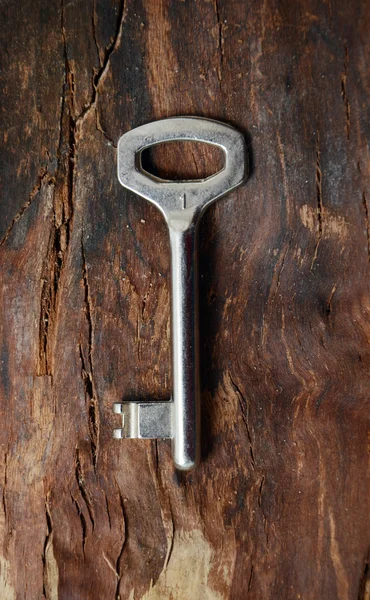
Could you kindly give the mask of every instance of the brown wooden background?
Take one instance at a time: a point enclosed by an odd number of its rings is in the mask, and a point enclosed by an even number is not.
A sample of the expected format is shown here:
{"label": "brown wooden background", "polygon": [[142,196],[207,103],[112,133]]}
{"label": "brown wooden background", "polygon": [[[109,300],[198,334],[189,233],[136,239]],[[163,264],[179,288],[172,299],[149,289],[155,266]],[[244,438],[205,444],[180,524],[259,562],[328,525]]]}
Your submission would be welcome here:
{"label": "brown wooden background", "polygon": [[[370,3],[366,1],[190,0],[80,0],[1,2],[1,61],[0,380],[1,418],[0,447],[0,599],[97,600],[104,599],[187,600],[256,599],[369,600],[370,492],[369,386],[370,382],[370,149]],[[128,129],[158,118],[182,114],[207,116],[230,122],[246,133],[252,173],[246,185],[209,208],[201,227],[200,295],[202,376],[203,462],[193,474],[177,474],[172,465],[169,442],[113,441],[110,432],[120,424],[111,412],[112,402],[132,398],[169,398],[171,387],[169,337],[169,257],[165,227],[157,210],[120,187],[116,174],[116,140]],[[157,166],[192,176],[213,170],[211,157],[200,147],[156,155]]]}

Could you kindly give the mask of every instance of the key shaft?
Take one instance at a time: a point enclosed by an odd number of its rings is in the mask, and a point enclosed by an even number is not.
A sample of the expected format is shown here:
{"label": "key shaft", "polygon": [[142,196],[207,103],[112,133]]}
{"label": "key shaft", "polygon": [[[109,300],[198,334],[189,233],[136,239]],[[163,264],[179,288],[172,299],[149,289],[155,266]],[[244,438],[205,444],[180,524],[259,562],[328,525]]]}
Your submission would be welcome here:
{"label": "key shaft", "polygon": [[198,283],[197,231],[197,224],[192,224],[186,229],[175,229],[169,224],[171,256],[171,310],[172,320],[171,327],[172,349],[173,387],[174,408],[173,413],[173,453],[176,466],[181,469],[190,469],[198,463],[200,451],[200,393],[199,370]]}

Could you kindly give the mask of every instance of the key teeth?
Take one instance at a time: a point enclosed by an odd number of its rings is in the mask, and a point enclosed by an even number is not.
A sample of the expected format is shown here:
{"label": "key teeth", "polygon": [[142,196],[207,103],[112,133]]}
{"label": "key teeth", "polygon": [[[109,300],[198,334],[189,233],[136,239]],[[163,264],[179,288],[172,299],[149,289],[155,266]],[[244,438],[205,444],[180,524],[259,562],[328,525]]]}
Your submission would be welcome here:
{"label": "key teeth", "polygon": [[146,439],[169,439],[173,437],[172,413],[173,405],[173,401],[167,402],[153,402],[139,403],[135,402],[117,403],[113,403],[113,412],[122,416],[122,427],[118,429],[113,429],[113,439],[133,438]]}
{"label": "key teeth", "polygon": [[123,434],[123,429],[121,428],[115,428],[117,429],[113,429],[113,439],[123,439],[124,435]]}

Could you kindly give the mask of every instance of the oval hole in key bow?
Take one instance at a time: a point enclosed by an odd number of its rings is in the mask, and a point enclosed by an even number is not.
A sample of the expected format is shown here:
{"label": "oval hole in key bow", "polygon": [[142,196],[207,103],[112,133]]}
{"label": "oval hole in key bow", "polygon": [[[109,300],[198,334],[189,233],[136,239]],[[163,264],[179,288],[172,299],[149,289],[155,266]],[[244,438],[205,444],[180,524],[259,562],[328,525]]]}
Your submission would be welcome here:
{"label": "oval hole in key bow", "polygon": [[220,172],[225,167],[225,154],[221,148],[213,144],[203,142],[189,141],[170,141],[145,148],[141,154],[141,169],[147,174],[163,180],[172,181],[194,181],[206,179]]}

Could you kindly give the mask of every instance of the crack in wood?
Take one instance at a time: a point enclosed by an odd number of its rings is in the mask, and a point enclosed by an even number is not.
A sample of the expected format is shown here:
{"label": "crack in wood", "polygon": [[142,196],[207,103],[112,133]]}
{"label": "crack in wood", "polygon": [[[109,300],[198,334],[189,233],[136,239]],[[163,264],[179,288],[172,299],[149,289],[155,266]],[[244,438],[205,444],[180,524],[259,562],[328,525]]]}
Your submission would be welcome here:
{"label": "crack in wood", "polygon": [[45,500],[45,515],[47,528],[47,532],[45,537],[42,556],[43,570],[43,597],[47,600],[49,600],[50,596],[49,592],[48,571],[47,555],[49,547],[52,542],[53,530],[50,508],[50,492],[47,493]]}
{"label": "crack in wood", "polygon": [[370,263],[370,228],[369,217],[369,213],[366,194],[363,190],[362,197],[362,203],[364,208],[365,214],[366,235],[367,237],[367,249],[368,259]]}
{"label": "crack in wood", "polygon": [[6,493],[8,481],[8,451],[6,451],[4,455],[4,480],[2,494],[2,503],[5,522],[7,519],[7,500]]}
{"label": "crack in wood", "polygon": [[333,286],[326,304],[326,307],[325,312],[327,317],[329,317],[331,315],[332,311],[332,303],[333,297],[335,293],[337,288],[337,284],[335,283]]}
{"label": "crack in wood", "polygon": [[[99,93],[99,88],[103,82],[109,71],[111,58],[120,46],[122,37],[123,27],[127,13],[125,0],[121,0],[117,22],[116,30],[110,45],[105,50],[103,59],[99,58],[100,68],[94,72],[92,80],[92,92],[90,100],[84,107],[79,115],[75,119],[75,123],[76,127],[82,124],[91,110],[95,110],[95,120],[96,130],[103,134],[111,146],[116,147],[112,139],[109,137],[101,126],[97,105]],[[97,48],[98,50],[95,28],[95,17],[93,17],[93,36],[96,41]]]}
{"label": "crack in wood", "polygon": [[109,528],[111,531],[112,527],[111,518],[109,506],[109,501],[106,493],[105,490],[103,490],[105,501],[107,515],[108,519]]}
{"label": "crack in wood", "polygon": [[49,241],[48,251],[43,270],[40,303],[39,332],[39,345],[37,374],[41,376],[46,375],[53,376],[53,352],[54,332],[56,327],[61,279],[66,260],[71,234],[73,214],[74,177],[76,148],[76,124],[73,117],[74,101],[74,75],[69,63],[64,22],[64,5],[62,1],[61,22],[61,32],[63,41],[64,57],[64,90],[62,98],[59,126],[59,139],[57,153],[57,167],[56,171],[53,204],[52,226]]}
{"label": "crack in wood", "polygon": [[167,568],[173,552],[175,532],[175,525],[173,511],[171,502],[171,498],[162,480],[162,471],[159,467],[159,457],[158,440],[154,440],[153,446],[154,450],[155,459],[153,462],[153,452],[149,453],[149,459],[148,463],[156,490],[161,512],[162,521],[166,535],[167,543],[167,550],[163,566],[161,572],[165,572]]}
{"label": "crack in wood", "polygon": [[93,0],[92,13],[92,32],[93,38],[97,53],[100,68],[102,66],[102,62],[100,48],[99,43],[98,45],[96,26],[96,16],[97,18],[96,11],[96,0]]}
{"label": "crack in wood", "polygon": [[98,398],[94,381],[93,355],[93,331],[92,308],[88,276],[88,271],[83,240],[83,230],[82,228],[81,240],[82,274],[84,290],[84,302],[85,314],[88,327],[88,349],[87,354],[88,360],[88,364],[86,364],[83,351],[82,344],[79,344],[79,349],[81,365],[81,376],[84,383],[85,395],[89,405],[88,412],[88,416],[89,432],[94,470],[96,471],[98,461],[99,451],[100,417]]}
{"label": "crack in wood", "polygon": [[115,567],[115,571],[117,574],[117,584],[115,592],[115,598],[118,599],[120,598],[120,585],[122,577],[121,562],[123,555],[128,539],[128,535],[127,518],[126,511],[124,505],[124,500],[121,491],[116,481],[116,486],[118,491],[121,510],[122,511],[123,537],[120,550],[116,560]]}
{"label": "crack in wood", "polygon": [[85,557],[85,547],[87,536],[87,523],[85,517],[79,504],[76,498],[70,493],[72,502],[75,507],[80,520],[82,532],[82,546],[83,554]]}
{"label": "crack in wood", "polygon": [[94,510],[92,505],[92,501],[89,494],[87,490],[85,479],[81,463],[79,450],[77,446],[75,456],[75,475],[79,490],[86,506],[93,532],[95,527],[95,523]]}
{"label": "crack in wood", "polygon": [[173,552],[175,535],[175,526],[173,512],[171,502],[169,497],[169,506],[171,519],[172,529],[170,541],[167,552],[164,564],[163,570],[165,571],[167,568],[171,558]]}
{"label": "crack in wood", "polygon": [[254,566],[252,562],[249,578],[248,581],[248,585],[247,589],[249,593],[250,590],[252,585],[254,570]]}
{"label": "crack in wood", "polygon": [[252,440],[251,433],[249,425],[249,406],[248,402],[244,397],[240,389],[233,379],[230,372],[228,370],[228,377],[237,397],[241,412],[242,418],[246,428],[249,443],[249,447],[251,463],[253,470],[255,470],[256,466]]}

